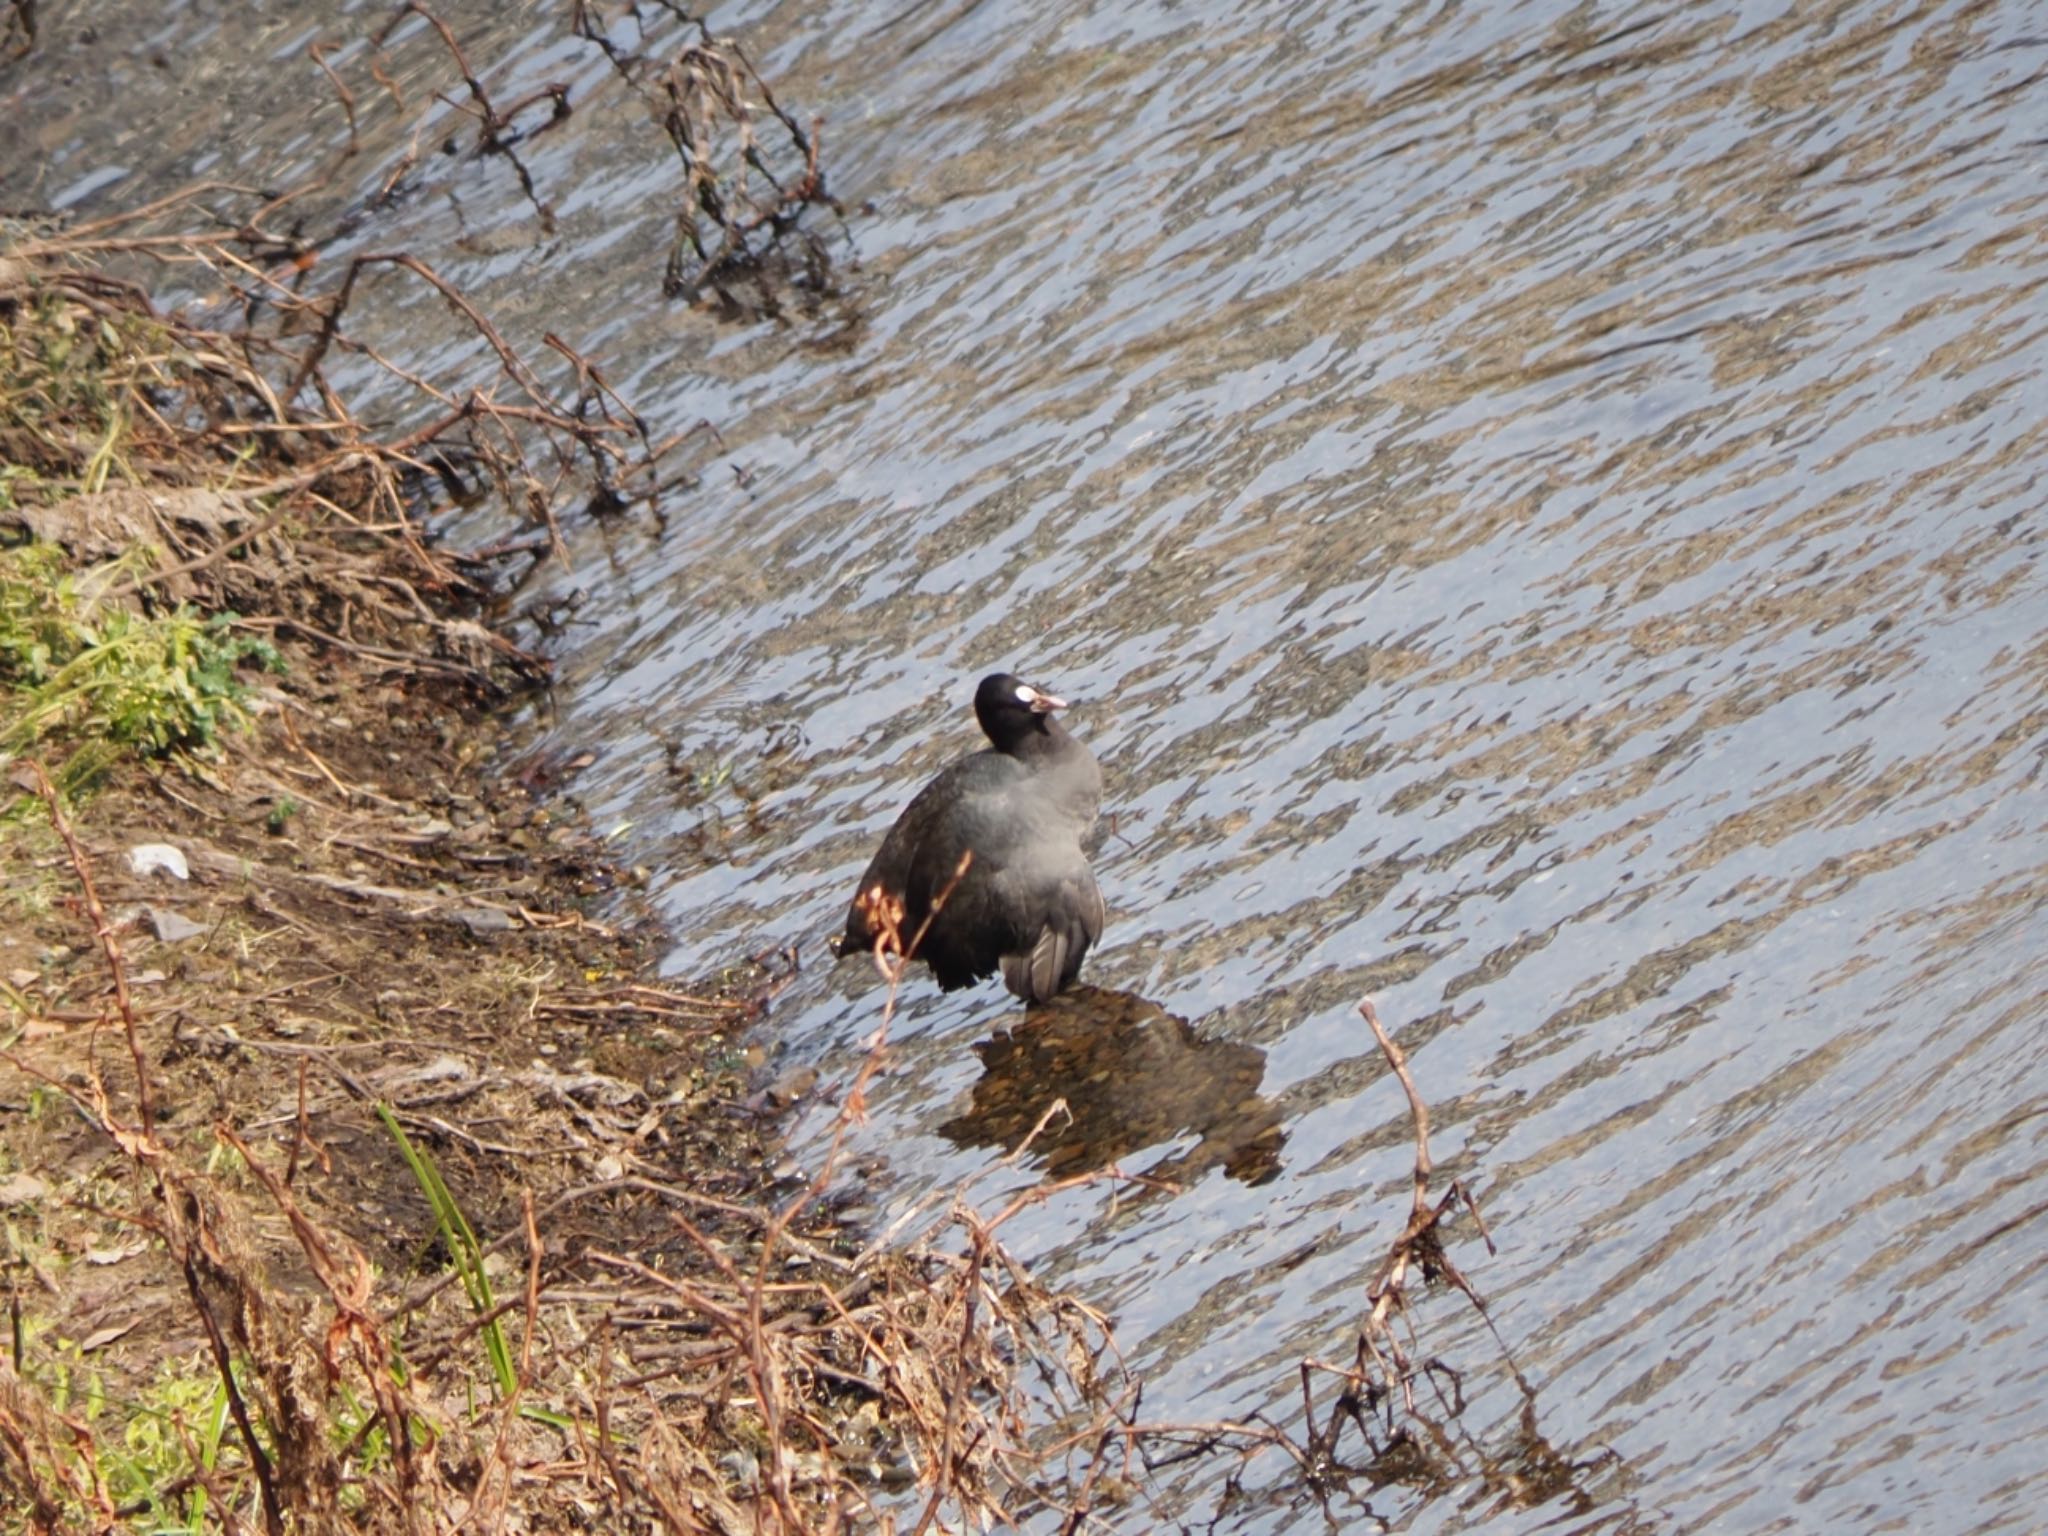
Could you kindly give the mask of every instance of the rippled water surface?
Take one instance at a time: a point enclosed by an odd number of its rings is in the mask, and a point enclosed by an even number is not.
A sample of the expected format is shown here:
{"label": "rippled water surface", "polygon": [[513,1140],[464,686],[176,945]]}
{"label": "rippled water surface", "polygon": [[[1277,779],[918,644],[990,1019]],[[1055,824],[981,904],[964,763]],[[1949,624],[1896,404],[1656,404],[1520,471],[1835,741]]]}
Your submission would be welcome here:
{"label": "rippled water surface", "polygon": [[[1023,1254],[1112,1312],[1159,1417],[1297,1419],[1299,1358],[1348,1358],[1367,1279],[1407,1210],[1406,1106],[1353,1004],[1373,992],[1434,1108],[1437,1162],[1479,1191],[1500,1252],[1457,1246],[1532,1394],[1469,1306],[1432,1295],[1415,1320],[1421,1347],[1467,1372],[1452,1484],[1354,1489],[1336,1508],[1424,1530],[2029,1530],[2048,1496],[2048,1035],[2042,765],[2047,736],[2048,11],[2018,4],[1745,6],[1052,4],[734,6],[715,13],[798,110],[818,113],[859,265],[819,318],[738,327],[663,302],[657,288],[675,177],[656,135],[550,8],[472,18],[464,35],[507,88],[566,78],[586,107],[528,154],[560,223],[544,233],[503,165],[479,161],[355,240],[429,248],[515,332],[575,337],[663,427],[715,420],[703,487],[669,521],[571,528],[575,569],[548,581],[586,591],[553,731],[603,750],[582,791],[650,863],[685,973],[800,941],[807,961],[766,1026],[788,1057],[842,1070],[878,1013],[874,978],[821,952],[867,851],[914,787],[974,739],[967,703],[979,674],[1007,666],[1062,690],[1105,767],[1116,825],[1097,861],[1112,920],[1088,979],[1119,993],[1092,1024],[1023,1022],[997,993],[909,992],[866,1148],[883,1156],[878,1215],[998,1158],[1056,1093],[1077,1110],[1047,1155],[1062,1170],[1105,1156],[1181,1179],[1179,1196],[1114,1205],[1100,1188],[1049,1204],[1009,1230]],[[196,16],[165,67],[50,41],[84,81],[10,86],[45,164],[33,195],[99,209],[187,173],[306,163],[340,131],[293,49],[382,17],[264,23],[293,89],[243,82],[265,134],[196,104],[215,23]],[[1317,1521],[1265,1462],[1247,1499],[1221,1499],[1222,1467],[1191,1472],[1179,1496],[1198,1527],[1276,1533]],[[104,141],[82,127],[100,89],[140,92],[187,126]],[[475,350],[438,334],[438,302],[392,287],[392,322],[438,367]],[[388,156],[420,114],[365,111],[367,141]]]}

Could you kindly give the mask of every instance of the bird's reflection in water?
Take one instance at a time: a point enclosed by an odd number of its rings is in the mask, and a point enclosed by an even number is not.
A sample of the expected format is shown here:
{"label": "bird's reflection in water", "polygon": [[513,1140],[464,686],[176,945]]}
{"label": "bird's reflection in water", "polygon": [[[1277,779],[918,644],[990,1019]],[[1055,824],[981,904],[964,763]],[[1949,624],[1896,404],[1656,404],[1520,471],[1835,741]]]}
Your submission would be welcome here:
{"label": "bird's reflection in water", "polygon": [[1284,1137],[1280,1108],[1259,1095],[1267,1053],[1256,1047],[1231,1041],[1198,1039],[1190,1023],[1133,994],[1082,985],[1036,1007],[974,1047],[985,1067],[968,1109],[938,1128],[955,1145],[1015,1148],[1055,1100],[1065,1099],[1071,1117],[1053,1116],[1032,1143],[1031,1152],[1053,1178],[1091,1171],[1191,1132],[1199,1143],[1144,1172],[1187,1186],[1215,1165],[1246,1184],[1261,1184],[1278,1174]]}

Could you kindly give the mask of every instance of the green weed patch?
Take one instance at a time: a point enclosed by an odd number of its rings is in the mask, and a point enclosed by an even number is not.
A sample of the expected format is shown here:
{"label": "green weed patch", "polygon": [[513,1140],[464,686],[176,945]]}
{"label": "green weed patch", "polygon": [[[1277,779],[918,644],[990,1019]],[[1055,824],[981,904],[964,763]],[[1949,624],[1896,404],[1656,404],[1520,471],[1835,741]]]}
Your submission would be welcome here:
{"label": "green weed patch", "polygon": [[234,632],[235,614],[204,615],[187,604],[151,615],[85,595],[119,577],[118,565],[81,572],[67,570],[65,553],[53,544],[32,543],[0,551],[0,758],[0,762],[54,747],[63,754],[59,780],[67,790],[75,788],[125,750],[152,756],[211,749],[225,731],[247,724],[247,690],[238,669],[252,661],[271,671],[283,670],[282,657],[267,640]]}

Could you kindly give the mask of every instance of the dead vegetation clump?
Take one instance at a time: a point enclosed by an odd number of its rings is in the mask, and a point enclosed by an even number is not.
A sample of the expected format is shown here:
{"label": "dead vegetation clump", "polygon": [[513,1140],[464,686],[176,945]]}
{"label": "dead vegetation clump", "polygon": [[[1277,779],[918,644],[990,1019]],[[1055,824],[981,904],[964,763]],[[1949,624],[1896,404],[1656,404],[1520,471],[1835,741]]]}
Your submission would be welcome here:
{"label": "dead vegetation clump", "polygon": [[575,0],[573,30],[601,48],[620,78],[645,102],[675,151],[683,183],[674,216],[675,232],[663,275],[664,294],[693,303],[707,292],[715,293],[728,315],[782,314],[784,291],[797,290],[811,309],[836,291],[832,250],[808,217],[822,209],[843,221],[845,211],[829,191],[820,161],[822,122],[804,123],[782,106],[736,39],[716,36],[701,19],[693,24],[698,35],[664,60],[620,44],[584,0]]}
{"label": "dead vegetation clump", "polygon": [[[497,593],[560,544],[554,509],[579,474],[611,497],[658,495],[660,452],[636,421],[608,409],[601,373],[584,363],[559,396],[497,340],[504,394],[478,386],[459,398],[393,363],[388,370],[413,391],[429,420],[395,440],[374,435],[327,380],[326,364],[336,352],[374,356],[342,324],[364,258],[321,300],[300,300],[262,260],[261,209],[240,232],[131,237],[117,229],[53,232],[16,229],[0,257],[0,525],[69,553],[81,591],[101,611],[169,611],[186,602],[244,615],[238,632],[285,636],[498,696],[545,679],[546,663],[480,623]],[[229,294],[261,324],[159,312],[139,280],[111,275],[105,263],[139,258],[169,266],[183,280],[219,278],[214,315]],[[533,527],[477,550],[436,548],[427,514],[492,493]],[[424,262],[379,258],[446,292]],[[482,333],[496,338],[487,318],[467,309]],[[290,324],[311,314],[310,333]]]}

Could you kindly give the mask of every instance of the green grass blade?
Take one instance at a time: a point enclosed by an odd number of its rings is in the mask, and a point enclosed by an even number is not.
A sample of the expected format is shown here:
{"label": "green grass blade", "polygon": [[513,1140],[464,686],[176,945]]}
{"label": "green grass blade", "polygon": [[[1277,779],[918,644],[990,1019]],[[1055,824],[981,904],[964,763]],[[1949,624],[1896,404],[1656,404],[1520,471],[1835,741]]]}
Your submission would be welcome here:
{"label": "green grass blade", "polygon": [[[375,1108],[432,1207],[442,1237],[474,1311],[480,1316],[488,1316],[497,1305],[485,1271],[483,1249],[431,1158],[411,1142],[389,1106],[381,1101]],[[517,1388],[517,1376],[510,1349],[499,1320],[494,1317],[482,1326],[480,1333],[494,1376],[503,1395],[509,1398]]]}

